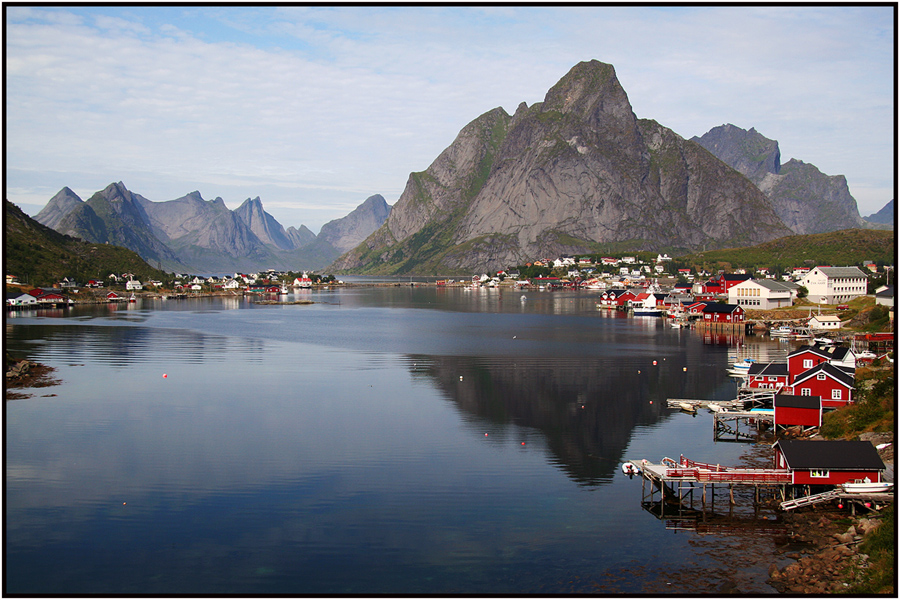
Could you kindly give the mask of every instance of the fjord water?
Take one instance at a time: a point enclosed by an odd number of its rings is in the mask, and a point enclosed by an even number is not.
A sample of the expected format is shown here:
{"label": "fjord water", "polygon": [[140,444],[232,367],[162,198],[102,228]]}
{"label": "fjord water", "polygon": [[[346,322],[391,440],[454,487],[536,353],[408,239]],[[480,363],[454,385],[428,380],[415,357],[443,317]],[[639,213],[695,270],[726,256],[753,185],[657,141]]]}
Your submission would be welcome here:
{"label": "fjord water", "polygon": [[[597,295],[583,292],[525,292],[401,286],[323,290],[285,298],[310,298],[316,304],[264,306],[240,298],[142,301],[134,305],[78,307],[56,313],[22,313],[6,319],[6,351],[55,367],[59,386],[31,389],[31,398],[6,401],[6,592],[18,594],[343,594],[553,593],[565,590],[607,593],[666,593],[666,575],[711,560],[696,534],[672,530],[641,507],[641,481],[621,474],[622,460],[684,455],[697,460],[734,465],[747,445],[713,441],[712,417],[668,410],[666,398],[733,399],[736,385],[725,372],[735,339],[667,328],[660,319],[632,318],[596,309]],[[771,593],[752,572],[740,590],[746,593]]]}

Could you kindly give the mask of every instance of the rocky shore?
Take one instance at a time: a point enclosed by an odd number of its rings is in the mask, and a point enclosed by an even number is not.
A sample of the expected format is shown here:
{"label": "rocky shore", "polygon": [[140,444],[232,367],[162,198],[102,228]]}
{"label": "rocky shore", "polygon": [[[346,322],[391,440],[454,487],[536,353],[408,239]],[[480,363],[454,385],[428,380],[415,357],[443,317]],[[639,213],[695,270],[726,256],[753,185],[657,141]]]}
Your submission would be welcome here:
{"label": "rocky shore", "polygon": [[5,361],[5,374],[4,395],[6,400],[24,399],[32,395],[13,390],[23,388],[39,388],[57,385],[61,382],[51,376],[56,369],[24,359],[15,359],[6,354]]}
{"label": "rocky shore", "polygon": [[787,513],[783,519],[792,531],[784,546],[775,550],[776,557],[781,556],[795,561],[780,569],[773,565],[769,569],[769,583],[782,594],[822,594],[847,592],[858,580],[859,575],[869,567],[869,556],[858,551],[864,535],[876,528],[883,521],[877,516],[849,517],[845,511],[818,509],[804,513]]}

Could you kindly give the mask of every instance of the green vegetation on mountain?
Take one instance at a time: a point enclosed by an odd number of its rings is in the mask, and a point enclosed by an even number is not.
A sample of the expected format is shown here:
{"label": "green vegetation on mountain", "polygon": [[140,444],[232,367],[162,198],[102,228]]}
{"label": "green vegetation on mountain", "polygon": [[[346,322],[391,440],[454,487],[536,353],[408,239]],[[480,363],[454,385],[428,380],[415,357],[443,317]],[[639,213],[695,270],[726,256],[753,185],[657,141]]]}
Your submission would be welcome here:
{"label": "green vegetation on mountain", "polygon": [[849,229],[841,231],[784,237],[755,246],[702,252],[678,257],[681,261],[707,269],[772,267],[782,270],[796,267],[824,265],[840,266],[861,264],[867,259],[879,264],[893,264],[896,249],[893,232],[873,230]]}
{"label": "green vegetation on mountain", "polygon": [[6,266],[6,273],[17,277],[18,281],[35,287],[50,286],[66,277],[75,280],[82,285],[90,279],[105,279],[110,274],[132,273],[139,280],[155,279],[164,280],[168,278],[166,273],[147,264],[137,253],[122,247],[106,244],[91,243],[64,235],[33,220],[14,204],[5,201],[5,226],[4,251]]}

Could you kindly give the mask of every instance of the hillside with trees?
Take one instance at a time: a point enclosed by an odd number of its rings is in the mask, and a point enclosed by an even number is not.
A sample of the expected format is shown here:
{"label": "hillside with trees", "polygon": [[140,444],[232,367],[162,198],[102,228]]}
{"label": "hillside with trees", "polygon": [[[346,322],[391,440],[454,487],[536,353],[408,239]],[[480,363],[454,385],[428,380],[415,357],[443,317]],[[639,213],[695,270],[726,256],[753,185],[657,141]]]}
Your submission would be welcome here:
{"label": "hillside with trees", "polygon": [[5,204],[5,237],[4,241],[5,273],[16,277],[18,281],[35,287],[49,286],[67,277],[83,284],[90,279],[106,280],[109,274],[131,273],[139,280],[156,279],[165,281],[172,278],[165,272],[150,266],[133,251],[113,245],[90,243],[61,234],[33,220],[18,207],[7,200]]}

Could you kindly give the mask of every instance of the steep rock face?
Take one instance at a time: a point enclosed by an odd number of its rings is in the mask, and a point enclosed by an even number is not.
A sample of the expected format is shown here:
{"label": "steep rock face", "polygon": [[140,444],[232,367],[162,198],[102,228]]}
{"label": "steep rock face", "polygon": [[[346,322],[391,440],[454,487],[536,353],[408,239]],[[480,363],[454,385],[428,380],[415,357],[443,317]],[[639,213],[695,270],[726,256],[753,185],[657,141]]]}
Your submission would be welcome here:
{"label": "steep rock face", "polygon": [[691,138],[708,150],[715,156],[745,176],[757,185],[769,174],[778,174],[781,167],[778,142],[765,137],[752,128],[748,132],[729,123],[712,129],[701,137]]}
{"label": "steep rock face", "polygon": [[388,217],[391,211],[390,207],[380,194],[372,195],[345,217],[331,221],[323,225],[316,240],[331,244],[340,254],[358,245],[382,225]]}
{"label": "steep rock face", "polygon": [[85,239],[97,243],[107,243],[132,249],[149,262],[169,268],[183,267],[172,250],[156,237],[147,223],[148,220],[141,204],[145,199],[129,191],[122,182],[111,184],[80,205],[76,205],[68,214],[59,221],[56,230],[64,234]]}
{"label": "steep rock face", "polygon": [[301,248],[311,243],[316,239],[316,235],[304,225],[301,225],[299,229],[292,226],[288,227],[285,233],[293,245],[294,248]]}
{"label": "steep rock face", "polygon": [[820,172],[815,166],[795,159],[781,166],[778,143],[763,136],[754,129],[745,130],[730,124],[714,128],[702,136],[693,139],[720,159],[747,177],[765,193],[776,212],[785,224],[798,234],[819,233],[864,226],[855,199],[851,196],[844,176],[829,176]]}
{"label": "steep rock face", "polygon": [[641,249],[698,249],[759,242],[790,234],[774,213],[762,193],[749,182],[699,147],[652,121],[638,122],[611,65],[593,61],[577,65],[548,92],[544,102],[531,107],[521,104],[512,118],[499,107],[470,122],[424,173],[413,173],[385,225],[358,247],[334,262],[334,269],[375,273],[440,272],[495,269],[561,253],[597,252],[604,248]]}
{"label": "steep rock face", "polygon": [[40,212],[35,216],[35,220],[51,229],[55,229],[65,216],[77,207],[83,204],[83,200],[68,187],[64,187],[55,195],[50,200]]}
{"label": "steep rock face", "polygon": [[282,226],[270,215],[264,211],[260,197],[248,199],[233,212],[244,221],[259,240],[266,244],[272,245],[282,250],[290,250],[295,247],[286,234]]}

